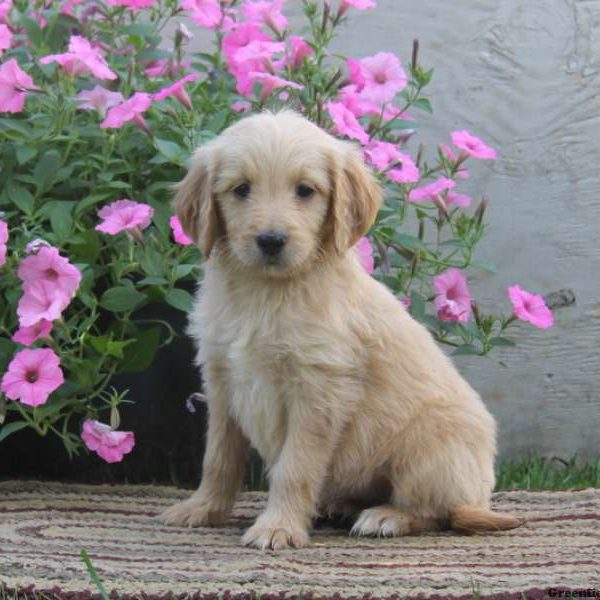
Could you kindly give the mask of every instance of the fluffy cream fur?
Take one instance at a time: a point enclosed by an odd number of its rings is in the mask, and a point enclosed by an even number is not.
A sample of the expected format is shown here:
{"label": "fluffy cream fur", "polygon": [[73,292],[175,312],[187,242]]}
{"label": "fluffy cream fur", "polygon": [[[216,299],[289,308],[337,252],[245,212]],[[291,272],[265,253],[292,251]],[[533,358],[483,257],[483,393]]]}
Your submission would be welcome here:
{"label": "fluffy cream fur", "polygon": [[[226,520],[241,482],[250,444],[257,449],[268,467],[270,490],[266,509],[243,537],[243,543],[265,549],[307,545],[311,521],[316,515],[362,510],[351,532],[361,535],[401,535],[430,528],[449,527],[464,531],[512,528],[522,523],[516,518],[491,512],[488,507],[494,483],[495,423],[476,392],[465,382],[422,325],[411,318],[397,298],[362,269],[352,247],[373,223],[381,201],[381,191],[352,145],[335,139],[293,112],[251,116],[237,123],[196,153],[187,177],[179,184],[175,207],[184,227],[198,242],[208,260],[190,331],[198,344],[198,364],[202,366],[209,408],[208,438],[201,485],[191,498],[170,508],[163,515],[165,523],[188,526],[212,525]],[[256,235],[273,230],[286,234],[287,242],[278,260],[267,261],[256,244]],[[300,183],[315,191],[310,198],[298,197]],[[250,186],[247,198],[241,198],[235,191],[242,183]]]}

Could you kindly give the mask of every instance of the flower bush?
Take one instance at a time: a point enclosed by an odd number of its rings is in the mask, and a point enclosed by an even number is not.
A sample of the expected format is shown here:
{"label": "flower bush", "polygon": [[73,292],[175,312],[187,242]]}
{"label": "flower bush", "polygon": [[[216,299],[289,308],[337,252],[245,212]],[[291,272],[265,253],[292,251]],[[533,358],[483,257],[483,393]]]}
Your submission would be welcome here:
{"label": "flower bush", "polygon": [[[281,0],[36,0],[0,0],[0,302],[1,439],[26,427],[60,436],[70,454],[86,446],[108,462],[120,461],[134,446],[134,433],[119,430],[119,406],[128,395],[111,387],[116,374],[145,371],[159,348],[176,335],[168,321],[154,318],[147,307],[161,303],[186,312],[192,307],[191,287],[200,274],[200,253],[183,231],[170,207],[171,185],[181,179],[190,153],[248,111],[292,107],[335,135],[355,141],[386,190],[386,199],[371,233],[355,249],[366,269],[389,286],[439,341],[455,347],[454,353],[485,355],[494,347],[513,344],[504,333],[517,318],[542,328],[552,325],[552,315],[542,299],[513,285],[508,292],[513,311],[503,315],[487,315],[470,294],[465,269],[493,267],[472,258],[484,232],[485,200],[476,204],[459,190],[461,180],[469,176],[466,162],[497,159],[495,150],[468,131],[452,131],[429,159],[414,139],[417,119],[433,112],[424,92],[433,74],[419,64],[416,42],[408,63],[389,52],[343,59],[328,49],[349,16],[377,8],[375,0],[302,0],[308,35],[293,35]],[[192,24],[214,31],[214,48],[196,54],[186,51]],[[171,41],[161,34],[176,16],[179,20]]]}

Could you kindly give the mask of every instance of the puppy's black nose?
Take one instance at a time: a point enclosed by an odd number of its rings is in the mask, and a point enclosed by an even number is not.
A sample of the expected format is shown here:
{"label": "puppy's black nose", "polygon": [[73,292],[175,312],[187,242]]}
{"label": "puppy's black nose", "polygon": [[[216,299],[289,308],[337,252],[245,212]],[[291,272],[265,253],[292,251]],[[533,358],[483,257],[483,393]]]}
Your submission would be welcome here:
{"label": "puppy's black nose", "polygon": [[276,256],[281,252],[287,241],[287,237],[282,233],[275,231],[267,231],[269,232],[262,233],[256,236],[256,242],[263,254],[272,257]]}

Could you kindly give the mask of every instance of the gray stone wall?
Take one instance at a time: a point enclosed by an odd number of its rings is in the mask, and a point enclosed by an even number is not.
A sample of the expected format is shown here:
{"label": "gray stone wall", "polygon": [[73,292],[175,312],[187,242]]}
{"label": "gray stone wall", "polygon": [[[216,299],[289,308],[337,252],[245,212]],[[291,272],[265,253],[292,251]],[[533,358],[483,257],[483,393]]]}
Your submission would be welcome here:
{"label": "gray stone wall", "polygon": [[[455,360],[499,420],[501,456],[514,457],[533,450],[545,455],[600,455],[600,0],[379,0],[377,10],[355,14],[337,42],[337,49],[357,58],[383,50],[395,52],[405,61],[409,60],[412,38],[420,39],[422,65],[436,68],[430,91],[435,115],[420,114],[420,140],[426,143],[433,154],[437,142],[447,141],[449,130],[466,128],[500,151],[496,163],[472,163],[471,178],[460,185],[460,190],[477,195],[483,192],[490,198],[489,231],[478,257],[496,262],[500,273],[472,272],[473,295],[487,307],[508,310],[507,286],[518,282],[523,288],[543,294],[565,287],[575,290],[577,304],[557,311],[555,328],[541,332],[527,325],[517,327],[518,348],[494,352],[490,359],[462,358]],[[299,1],[288,0],[288,14],[299,14]],[[193,44],[201,48],[209,38],[199,33]]]}

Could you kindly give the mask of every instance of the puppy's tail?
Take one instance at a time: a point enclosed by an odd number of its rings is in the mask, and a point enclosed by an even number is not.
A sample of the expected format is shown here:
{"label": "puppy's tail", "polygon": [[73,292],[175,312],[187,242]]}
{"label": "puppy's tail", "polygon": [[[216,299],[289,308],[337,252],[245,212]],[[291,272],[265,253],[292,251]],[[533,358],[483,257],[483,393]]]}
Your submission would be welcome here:
{"label": "puppy's tail", "polygon": [[470,506],[466,505],[454,508],[450,512],[450,529],[464,533],[472,534],[489,531],[497,531],[514,529],[519,527],[527,521],[509,514],[493,512],[489,509],[476,506]]}

